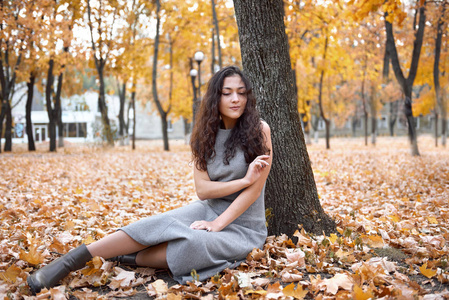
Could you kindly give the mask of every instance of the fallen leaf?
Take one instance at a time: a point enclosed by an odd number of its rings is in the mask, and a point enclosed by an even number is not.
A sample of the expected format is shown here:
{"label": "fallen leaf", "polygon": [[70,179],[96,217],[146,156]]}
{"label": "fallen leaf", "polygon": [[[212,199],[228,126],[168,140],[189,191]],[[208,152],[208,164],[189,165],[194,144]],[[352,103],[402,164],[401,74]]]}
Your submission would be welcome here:
{"label": "fallen leaf", "polygon": [[292,282],[291,284],[284,287],[282,291],[285,296],[289,297],[293,297],[296,299],[304,299],[304,298],[308,293],[308,291],[307,290],[303,290],[302,286],[298,284],[295,289],[295,286]]}
{"label": "fallen leaf", "polygon": [[420,267],[419,268],[419,269],[422,274],[428,278],[431,278],[435,276],[437,272],[436,270],[428,269],[427,266],[427,262]]}
{"label": "fallen leaf", "polygon": [[21,269],[14,265],[12,265],[5,271],[1,271],[0,274],[0,279],[10,283],[14,283],[17,281],[17,277],[19,276],[22,271]]}

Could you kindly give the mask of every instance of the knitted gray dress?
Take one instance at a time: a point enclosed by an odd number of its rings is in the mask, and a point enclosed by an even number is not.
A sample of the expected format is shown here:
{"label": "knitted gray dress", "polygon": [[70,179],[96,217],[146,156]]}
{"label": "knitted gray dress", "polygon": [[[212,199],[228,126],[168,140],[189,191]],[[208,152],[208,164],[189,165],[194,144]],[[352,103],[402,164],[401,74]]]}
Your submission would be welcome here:
{"label": "knitted gray dress", "polygon": [[[257,200],[240,216],[220,232],[208,232],[204,230],[194,230],[189,227],[192,222],[199,220],[213,221],[223,212],[240,193],[240,192],[218,199],[210,199],[202,201],[197,201],[183,207],[157,215],[146,218],[121,228],[128,235],[141,244],[150,246],[168,242],[167,251],[167,262],[175,280],[183,284],[187,281],[192,281],[191,272],[195,268],[201,282],[205,280],[227,268],[232,268],[238,266],[254,248],[262,248],[268,235],[265,223],[264,194],[264,188]],[[223,162],[225,148],[224,144],[232,131],[220,129],[217,134],[215,146],[216,157],[208,162],[207,171],[211,180],[224,182],[243,178],[247,171],[248,165],[245,160],[243,151],[239,149],[227,166]]]}

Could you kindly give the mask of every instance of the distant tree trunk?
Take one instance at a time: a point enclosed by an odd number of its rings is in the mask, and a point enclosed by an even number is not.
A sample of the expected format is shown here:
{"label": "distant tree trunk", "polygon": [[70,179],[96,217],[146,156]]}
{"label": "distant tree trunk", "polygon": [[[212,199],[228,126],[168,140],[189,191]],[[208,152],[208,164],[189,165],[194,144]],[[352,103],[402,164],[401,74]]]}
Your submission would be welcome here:
{"label": "distant tree trunk", "polygon": [[159,47],[160,31],[160,11],[161,7],[160,0],[156,0],[156,35],[154,45],[153,65],[152,78],[152,87],[153,99],[158,109],[160,117],[161,117],[162,129],[164,148],[165,151],[169,151],[168,128],[167,124],[168,124],[167,120],[168,114],[171,108],[171,102],[166,112],[165,110],[164,110],[160,101],[159,101],[157,89],[157,64]]}
{"label": "distant tree trunk", "polygon": [[32,71],[29,78],[29,82],[27,82],[28,94],[27,92],[26,113],[26,131],[28,142],[28,150],[31,151],[35,151],[36,149],[34,139],[33,126],[31,118],[32,106],[33,99],[34,93],[34,86],[36,78],[36,72]]}
{"label": "distant tree trunk", "polygon": [[356,105],[354,114],[351,119],[351,125],[352,133],[352,137],[356,137],[357,135],[356,131],[358,122],[359,121],[358,114],[358,105]]}
{"label": "distant tree trunk", "polygon": [[12,150],[12,113],[11,104],[9,100],[6,103],[6,113],[5,132],[5,144],[4,151],[7,152],[11,152]]}
{"label": "distant tree trunk", "polygon": [[366,80],[366,72],[367,66],[366,55],[365,58],[365,64],[364,71],[362,79],[362,83],[361,92],[362,101],[364,117],[364,130],[365,142],[365,146],[368,146],[368,112],[367,107],[365,90]]}
{"label": "distant tree trunk", "polygon": [[[213,33],[214,32],[216,36],[216,41],[218,56],[218,64],[220,68],[220,70],[223,66],[222,59],[221,47],[219,29],[219,25],[216,10],[215,0],[211,0],[212,11],[214,27]],[[211,75],[215,73],[214,66],[213,67]],[[214,56],[214,52],[212,52],[213,54]]]}
{"label": "distant tree trunk", "polygon": [[118,90],[120,103],[119,114],[119,135],[120,145],[124,145],[125,122],[124,114],[125,110],[126,94],[126,81],[122,83],[122,89],[118,84]]}
{"label": "distant tree trunk", "polygon": [[389,115],[390,115],[389,121],[389,125],[390,135],[392,138],[394,135],[394,127],[396,123],[398,112],[399,100],[394,100],[396,101],[390,102],[390,111]]}
{"label": "distant tree trunk", "polygon": [[371,119],[371,141],[372,145],[376,145],[377,129],[377,105],[376,92],[376,88],[374,83],[372,83],[371,86],[371,93],[370,97],[371,101],[370,107]]}
{"label": "distant tree trunk", "polygon": [[336,226],[332,219],[326,215],[320,204],[314,178],[301,127],[294,89],[294,82],[289,53],[287,36],[283,19],[283,0],[234,0],[235,13],[237,21],[244,70],[251,80],[263,118],[271,127],[273,146],[273,164],[266,188],[266,207],[271,210],[274,216],[269,222],[269,234],[278,235],[284,233],[291,236],[297,229],[298,224],[302,224],[305,230],[318,234],[335,232]]}
{"label": "distant tree trunk", "polygon": [[136,80],[137,79],[133,78],[132,91],[131,96],[131,100],[133,112],[133,126],[132,145],[132,149],[135,150],[136,131],[136,125],[137,115],[135,102],[136,90]]}
{"label": "distant tree trunk", "polygon": [[50,58],[49,62],[49,66],[47,76],[46,89],[45,93],[47,112],[49,120],[48,128],[50,140],[50,144],[49,148],[50,152],[56,152],[56,126],[57,116],[52,106],[53,100],[53,89],[54,77],[53,72],[54,64],[54,60]]}
{"label": "distant tree trunk", "polygon": [[[1,138],[3,135],[3,123],[6,116],[5,137],[5,151],[12,151],[12,137],[11,133],[12,125],[12,121],[11,106],[9,100],[11,93],[14,88],[18,66],[19,66],[21,62],[22,54],[21,51],[15,63],[14,67],[10,66],[8,60],[9,53],[9,49],[6,49],[6,51],[0,51],[0,74],[1,96],[0,129],[0,154],[1,152]],[[3,60],[5,59],[6,67],[3,66]],[[3,23],[1,23],[0,27],[3,31]],[[0,42],[4,42],[1,39]]]}
{"label": "distant tree trunk", "polygon": [[437,35],[435,41],[435,55],[433,71],[434,84],[435,88],[436,96],[435,114],[435,145],[438,146],[438,107],[441,113],[442,125],[442,144],[444,148],[446,145],[446,130],[447,126],[446,122],[447,118],[446,104],[443,97],[444,97],[441,89],[439,77],[440,75],[439,65],[441,53],[441,48],[443,33],[443,28],[445,25],[445,21],[444,17],[446,9],[448,2],[444,1],[441,13],[438,20],[437,31]]}
{"label": "distant tree trunk", "polygon": [[[58,127],[59,147],[63,147],[64,145],[63,138],[64,140],[63,133],[62,112],[61,103],[61,99],[63,80],[63,69],[61,69],[61,70],[58,77],[58,82],[56,94],[55,99],[54,117],[55,127],[57,126]],[[57,138],[55,133],[55,135],[55,142]],[[68,53],[68,49],[67,47],[67,51]]]}
{"label": "distant tree trunk", "polygon": [[[389,50],[386,39],[385,42],[385,46],[384,53],[383,66],[382,77],[384,85],[387,86],[387,85],[390,81],[389,75],[390,71],[390,55]],[[390,136],[394,137],[394,126],[396,121],[397,111],[397,109],[395,113],[393,110],[394,106],[394,102],[390,102],[390,117],[388,121],[389,125]]]}
{"label": "distant tree trunk", "polygon": [[353,116],[352,119],[351,125],[352,133],[352,137],[356,137],[357,135],[357,125],[359,120],[357,116]]}
{"label": "distant tree trunk", "polygon": [[[93,27],[91,19],[91,13],[90,0],[87,0],[88,23],[90,31],[92,47],[94,60],[96,69],[98,74],[99,84],[99,90],[98,105],[101,115],[102,122],[103,128],[103,134],[106,138],[107,142],[109,146],[114,146],[114,142],[112,130],[109,119],[108,114],[108,110],[105,97],[104,69],[106,65],[108,57],[109,52],[108,51],[104,58],[101,54],[102,48],[101,50],[102,45],[100,45],[100,54],[97,58],[97,48],[95,45],[93,34]],[[115,22],[115,16],[117,9],[115,9],[113,23]],[[103,2],[99,0],[100,10]],[[101,23],[101,19],[99,22]]]}
{"label": "distant tree trunk", "polygon": [[[56,121],[58,129],[58,147],[60,148],[64,147],[64,124],[62,120],[62,111],[61,98],[63,79],[63,72],[65,65],[62,65],[60,73],[58,77],[58,84],[55,102],[55,107],[57,118],[56,116]],[[67,53],[69,52],[69,46],[65,45],[63,49],[64,52]]]}
{"label": "distant tree trunk", "polygon": [[188,119],[187,118],[183,118],[184,131],[185,141],[186,143],[184,144],[188,145],[189,143],[188,139],[190,132],[190,123]]}
{"label": "distant tree trunk", "polygon": [[[318,98],[319,102],[319,106],[321,117],[324,121],[325,122],[326,142],[326,149],[330,149],[330,119],[326,118],[324,113],[322,95],[323,97],[323,84],[324,76],[325,72],[323,67],[320,74],[319,91]],[[323,62],[326,60],[327,51],[328,45],[328,36],[326,35],[325,41],[324,50],[322,58]]]}
{"label": "distant tree trunk", "polygon": [[57,124],[58,128],[58,148],[63,148],[64,146],[64,124],[62,120],[62,106],[60,110],[59,108]]}
{"label": "distant tree trunk", "polygon": [[213,28],[211,28],[211,66],[210,64],[211,70],[211,74],[214,74],[215,67],[215,29]]}
{"label": "distant tree trunk", "polygon": [[[412,54],[412,60],[410,65],[409,74],[407,78],[403,74],[400,63],[398,54],[395,43],[392,23],[388,22],[386,17],[388,13],[385,13],[385,24],[387,39],[387,45],[396,79],[403,90],[405,100],[404,103],[404,113],[407,119],[408,125],[408,133],[411,145],[411,152],[413,156],[419,156],[415,123],[412,110],[412,91],[413,85],[417,72],[420,54],[422,46],[426,19],[425,10],[426,1],[417,2],[420,6],[417,12],[419,11],[418,29],[415,32],[415,37]],[[415,30],[416,26],[412,29]]]}

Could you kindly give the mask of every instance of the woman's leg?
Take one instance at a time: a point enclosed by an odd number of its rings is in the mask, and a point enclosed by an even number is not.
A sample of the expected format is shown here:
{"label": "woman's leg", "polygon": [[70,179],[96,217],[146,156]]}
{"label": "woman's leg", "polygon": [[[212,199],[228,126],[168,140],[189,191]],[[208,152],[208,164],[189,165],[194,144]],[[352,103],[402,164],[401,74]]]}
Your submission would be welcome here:
{"label": "woman's leg", "polygon": [[155,268],[168,268],[166,256],[167,248],[167,243],[163,243],[158,245],[150,247],[144,250],[140,251],[137,255],[136,260],[136,264],[139,266],[143,266]]}
{"label": "woman's leg", "polygon": [[87,248],[93,257],[98,256],[102,257],[105,259],[121,255],[129,254],[140,251],[148,247],[137,242],[122,230],[119,230],[95,242],[88,245]]}
{"label": "woman's leg", "polygon": [[155,268],[168,268],[166,257],[167,242],[151,247],[138,243],[122,230],[119,230],[105,237],[100,240],[88,245],[87,248],[93,257],[98,256],[102,257],[106,259],[122,255],[131,254],[137,252],[136,263],[139,266],[143,266]]}

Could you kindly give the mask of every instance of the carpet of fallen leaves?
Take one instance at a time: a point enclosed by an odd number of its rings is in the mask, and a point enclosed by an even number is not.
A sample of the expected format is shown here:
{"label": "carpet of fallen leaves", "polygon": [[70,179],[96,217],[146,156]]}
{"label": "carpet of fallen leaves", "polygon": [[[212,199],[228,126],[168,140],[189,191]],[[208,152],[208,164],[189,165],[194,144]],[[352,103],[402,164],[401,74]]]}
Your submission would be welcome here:
{"label": "carpet of fallen leaves", "polygon": [[[364,146],[362,139],[335,139],[331,141],[332,150],[324,150],[324,142],[308,146],[320,198],[325,211],[337,221],[338,232],[329,236],[312,235],[299,228],[292,240],[286,236],[270,236],[263,250],[254,250],[238,269],[225,271],[206,282],[195,282],[193,272],[192,282],[186,285],[170,284],[159,278],[156,270],[145,268],[125,268],[96,257],[82,270],[73,272],[56,287],[39,293],[38,299],[107,299],[119,297],[135,298],[139,290],[146,297],[177,299],[237,299],[241,298],[262,299],[448,299],[449,265],[449,149],[435,148],[430,137],[419,137],[421,157],[411,157],[406,138],[379,138],[376,146]],[[32,154],[17,146],[13,153],[0,153],[0,299],[32,299],[26,283],[27,274],[82,243],[90,243],[133,221],[179,207],[196,200],[188,146],[172,143],[172,152],[162,152],[158,143],[141,142],[135,152],[124,146],[108,150],[84,146],[69,146],[52,155],[43,148]]]}

